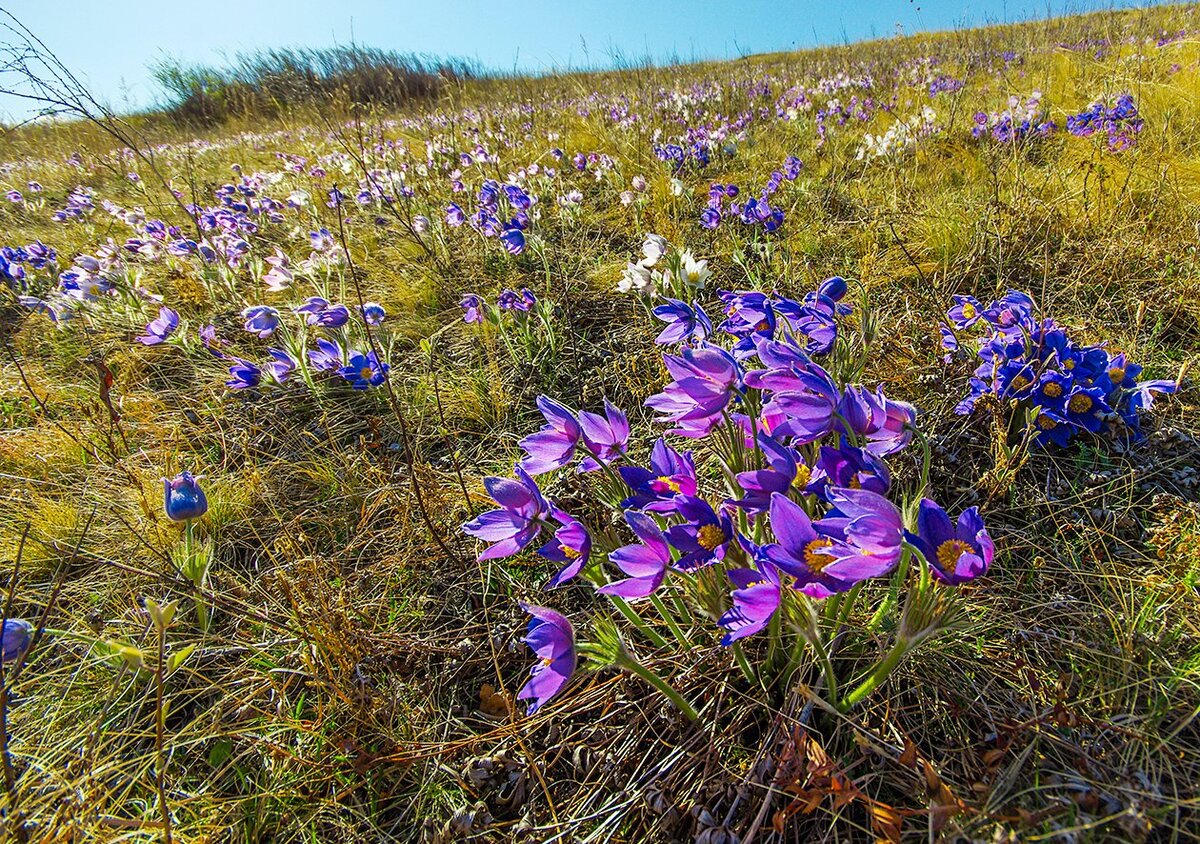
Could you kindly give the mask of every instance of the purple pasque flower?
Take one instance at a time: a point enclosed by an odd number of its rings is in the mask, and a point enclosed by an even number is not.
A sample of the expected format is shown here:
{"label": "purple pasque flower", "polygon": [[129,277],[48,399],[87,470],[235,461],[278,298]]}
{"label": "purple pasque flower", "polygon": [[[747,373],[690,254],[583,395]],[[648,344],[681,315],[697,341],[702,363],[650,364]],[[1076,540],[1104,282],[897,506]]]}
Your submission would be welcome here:
{"label": "purple pasque flower", "polygon": [[621,477],[634,493],[622,502],[622,507],[655,512],[674,512],[674,499],[676,495],[695,496],[697,489],[696,471],[691,451],[681,453],[670,447],[661,436],[652,448],[649,469],[633,466],[624,466],[617,468]]}
{"label": "purple pasque flower", "polygon": [[517,227],[505,229],[499,239],[509,253],[515,256],[522,254],[526,246],[526,239],[524,233]]}
{"label": "purple pasque flower", "polygon": [[918,549],[929,564],[931,573],[939,580],[950,585],[958,585],[986,573],[993,559],[995,548],[976,507],[971,507],[961,513],[956,525],[939,505],[931,499],[923,498],[919,505],[917,521],[918,531],[916,535],[906,533],[907,540]]}
{"label": "purple pasque flower", "polygon": [[886,417],[885,405],[881,390],[871,391],[861,385],[854,384],[845,386],[836,411],[838,419],[834,429],[843,433],[863,436],[882,427]]}
{"label": "purple pasque flower", "polygon": [[770,510],[771,525],[777,541],[762,548],[762,555],[798,580],[794,587],[810,597],[819,599],[848,590],[862,580],[885,574],[898,563],[901,552],[902,526],[899,512],[886,498],[864,490],[831,490],[829,496],[838,509],[815,524],[801,506],[780,494],[773,495]]}
{"label": "purple pasque flower", "polygon": [[574,629],[568,619],[558,612],[543,607],[522,603],[522,609],[531,615],[524,641],[540,660],[531,668],[529,680],[517,694],[517,699],[530,701],[526,713],[530,716],[561,691],[575,671],[578,659],[575,647]]}
{"label": "purple pasque flower", "polygon": [[286,351],[271,347],[268,352],[273,359],[264,366],[274,381],[279,384],[284,384],[298,365],[297,361]]}
{"label": "purple pasque flower", "polygon": [[811,491],[825,498],[830,488],[864,489],[884,496],[890,488],[890,472],[882,460],[868,451],[847,445],[843,442],[839,448],[822,445],[819,457],[812,473]]}
{"label": "purple pasque flower", "polygon": [[601,468],[601,464],[608,465],[625,453],[630,435],[630,427],[626,414],[605,398],[605,417],[588,411],[580,411],[578,417],[584,445],[592,455],[583,460],[580,467],[580,472],[591,472]]}
{"label": "purple pasque flower", "polygon": [[712,323],[699,304],[694,302],[691,306],[679,299],[665,298],[666,304],[656,306],[653,310],[653,314],[667,325],[654,341],[659,345],[667,345],[694,340],[702,343],[712,332]]}
{"label": "purple pasque flower", "polygon": [[246,307],[241,313],[244,320],[244,329],[248,332],[257,334],[261,338],[268,338],[280,325],[280,317],[278,312],[275,308],[263,305]]}
{"label": "purple pasque flower", "polygon": [[652,517],[632,510],[624,512],[627,522],[640,542],[621,547],[610,553],[609,558],[627,577],[599,587],[598,592],[630,599],[637,599],[649,596],[661,586],[672,560],[672,554],[666,538]]}
{"label": "purple pasque flower", "polygon": [[731,594],[732,606],[718,620],[718,624],[727,631],[721,641],[721,646],[728,646],[738,640],[754,634],[765,628],[782,603],[782,587],[779,570],[768,560],[761,558],[755,561],[755,568],[738,568],[727,571],[727,575],[736,588]]}
{"label": "purple pasque flower", "polygon": [[386,312],[381,304],[373,302],[365,302],[358,308],[361,314],[365,323],[372,326],[380,325],[386,319]]}
{"label": "purple pasque flower", "polygon": [[464,312],[463,321],[469,324],[481,324],[484,320],[483,310],[484,306],[482,299],[478,295],[471,293],[463,295],[459,303]]}
{"label": "purple pasque flower", "polygon": [[172,479],[163,478],[164,492],[164,511],[171,521],[185,521],[203,516],[208,508],[207,499],[198,482],[200,478],[185,470]]}
{"label": "purple pasque flower", "polygon": [[304,314],[308,325],[316,325],[329,328],[335,328],[343,326],[349,321],[350,315],[346,306],[339,304],[332,304],[321,296],[308,297],[303,305],[294,308],[294,312]]}
{"label": "purple pasque flower", "polygon": [[767,511],[774,493],[788,494],[792,489],[807,491],[811,473],[809,468],[794,450],[784,445],[760,430],[756,441],[764,456],[767,466],[764,468],[742,472],[737,475],[738,483],[746,493],[742,498],[730,503],[752,514]]}
{"label": "purple pasque flower", "polygon": [[336,341],[321,338],[316,341],[317,348],[308,352],[309,361],[313,368],[319,371],[330,371],[339,370],[343,367],[344,355],[342,348]]}
{"label": "purple pasque flower", "polygon": [[947,320],[958,330],[963,330],[975,324],[983,315],[984,308],[978,300],[971,296],[955,295],[953,297],[955,304],[947,312]]}
{"label": "purple pasque flower", "polygon": [[834,507],[823,520],[824,524],[836,530],[840,535],[825,553],[833,557],[835,561],[824,569],[824,573],[844,579],[860,580],[885,574],[897,564],[902,552],[903,527],[901,514],[893,503],[879,494],[869,490],[830,487],[825,496]]}
{"label": "purple pasque flower", "polygon": [[681,496],[675,499],[675,509],[686,521],[682,524],[672,525],[665,533],[667,540],[683,554],[676,565],[682,570],[689,571],[708,565],[724,558],[729,543],[735,536],[730,517],[724,505],[716,512],[706,500],[695,496]]}
{"label": "purple pasque flower", "polygon": [[484,513],[462,526],[463,532],[492,544],[479,555],[478,560],[502,558],[514,555],[530,544],[548,523],[551,507],[530,475],[518,463],[515,467],[515,480],[493,477],[484,478],[483,483],[489,494],[501,507]]}
{"label": "purple pasque flower", "polygon": [[691,438],[702,438],[721,422],[726,407],[742,388],[742,371],[736,360],[725,350],[715,346],[704,345],[693,348],[683,348],[681,355],[664,355],[664,363],[674,379],[663,391],[647,399],[645,405],[661,413],[659,422],[673,422],[677,426],[669,432]]}
{"label": "purple pasque flower", "polygon": [[465,214],[462,208],[458,205],[454,203],[447,205],[445,218],[448,226],[457,228],[463,225],[465,221]]}
{"label": "purple pasque flower", "polygon": [[554,562],[562,564],[562,568],[548,581],[544,588],[549,589],[561,586],[573,579],[588,565],[592,548],[592,540],[590,534],[582,523],[565,512],[555,509],[552,513],[553,518],[561,524],[550,541],[538,551],[539,555]]}
{"label": "purple pasque flower", "polygon": [[0,661],[7,663],[20,658],[31,644],[34,628],[27,620],[16,618],[3,620],[3,629],[0,638]]}
{"label": "purple pasque flower", "polygon": [[883,402],[884,416],[878,428],[867,432],[865,450],[877,456],[884,456],[895,453],[907,447],[913,438],[915,427],[917,411],[913,405],[904,402],[887,399],[880,390],[879,395]]}
{"label": "purple pasque flower", "polygon": [[371,386],[378,386],[383,383],[390,368],[388,364],[379,361],[375,351],[371,351],[365,354],[351,350],[349,360],[339,371],[342,378],[351,383],[352,389],[365,390]]}
{"label": "purple pasque flower", "polygon": [[261,370],[256,364],[237,357],[229,357],[233,362],[229,369],[231,379],[225,382],[230,389],[243,389],[257,387],[261,380]]}
{"label": "purple pasque flower", "polygon": [[[776,367],[747,374],[747,385],[774,392],[764,410],[766,416],[781,416],[785,420],[773,428],[772,432],[775,437],[791,436],[798,445],[810,443],[822,438],[833,430],[836,419],[835,414],[841,399],[841,391],[830,375],[821,367],[809,361],[803,364],[793,363],[785,367]],[[769,345],[779,347],[785,344],[764,344],[760,346],[760,360]]]}
{"label": "purple pasque flower", "polygon": [[159,309],[159,316],[147,324],[144,334],[136,338],[137,342],[148,346],[160,344],[166,341],[179,326],[180,318],[177,312],[170,308],[164,306]]}
{"label": "purple pasque flower", "polygon": [[547,423],[538,431],[523,438],[519,444],[527,455],[521,462],[522,467],[532,475],[539,475],[567,465],[573,459],[582,431],[580,422],[572,411],[561,403],[544,395],[537,397],[537,404]]}

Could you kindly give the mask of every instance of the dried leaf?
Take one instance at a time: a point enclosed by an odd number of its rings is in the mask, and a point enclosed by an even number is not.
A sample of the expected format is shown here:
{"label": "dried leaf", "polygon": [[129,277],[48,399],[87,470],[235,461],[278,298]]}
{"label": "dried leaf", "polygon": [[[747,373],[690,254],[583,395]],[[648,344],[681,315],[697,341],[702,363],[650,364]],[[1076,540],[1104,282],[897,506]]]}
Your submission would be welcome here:
{"label": "dried leaf", "polygon": [[491,717],[510,717],[513,710],[513,703],[511,695],[503,690],[498,691],[492,684],[482,684],[479,694],[480,700],[480,711],[485,715]]}

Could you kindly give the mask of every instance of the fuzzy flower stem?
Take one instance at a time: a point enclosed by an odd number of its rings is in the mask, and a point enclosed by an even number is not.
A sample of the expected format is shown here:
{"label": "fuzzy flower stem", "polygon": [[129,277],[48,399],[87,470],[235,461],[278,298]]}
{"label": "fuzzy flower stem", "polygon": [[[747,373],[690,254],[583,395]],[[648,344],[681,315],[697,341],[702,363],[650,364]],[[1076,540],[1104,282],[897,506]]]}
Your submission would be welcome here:
{"label": "fuzzy flower stem", "polygon": [[866,698],[897,668],[910,649],[908,639],[899,638],[891,649],[866,678],[863,682],[856,687],[845,699],[836,704],[840,711],[847,712]]}
{"label": "fuzzy flower stem", "polygon": [[686,699],[659,675],[642,664],[626,652],[621,652],[616,666],[643,679],[659,691],[691,721],[699,720],[699,715]]}
{"label": "fuzzy flower stem", "polygon": [[625,617],[630,622],[657,647],[661,648],[667,646],[667,640],[653,630],[643,618],[621,597],[614,595],[608,595],[610,600]]}

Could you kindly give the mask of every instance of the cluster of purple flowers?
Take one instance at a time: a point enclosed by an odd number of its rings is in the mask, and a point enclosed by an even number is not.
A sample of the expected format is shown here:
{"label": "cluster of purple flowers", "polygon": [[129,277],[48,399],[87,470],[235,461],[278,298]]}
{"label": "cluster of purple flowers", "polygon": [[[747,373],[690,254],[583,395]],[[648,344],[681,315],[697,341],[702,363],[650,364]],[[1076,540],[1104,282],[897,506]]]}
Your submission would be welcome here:
{"label": "cluster of purple flowers", "polygon": [[1041,104],[1041,93],[1036,91],[1024,103],[1016,96],[1009,97],[1008,108],[1002,111],[989,113],[981,111],[975,113],[971,133],[974,138],[980,139],[989,137],[995,141],[1004,144],[1021,142],[1033,138],[1044,138],[1052,134],[1057,125],[1049,119],[1046,111]]}
{"label": "cluster of purple flowers", "polygon": [[[710,188],[707,206],[700,216],[699,222],[705,229],[716,230],[725,217],[737,219],[747,226],[760,226],[768,233],[778,230],[784,222],[784,215],[781,209],[771,206],[770,199],[785,181],[795,181],[804,166],[800,159],[789,155],[781,168],[773,171],[764,187],[758,196],[747,199],[744,203],[736,201],[740,191],[737,185],[713,183]],[[730,199],[728,207],[723,203]]]}
{"label": "cluster of purple flowers", "polygon": [[37,240],[23,247],[0,247],[0,276],[11,287],[19,293],[25,292],[27,288],[26,277],[26,266],[33,270],[40,270],[56,262],[57,254],[55,250]]}
{"label": "cluster of purple flowers", "polygon": [[497,239],[511,255],[520,255],[526,247],[526,230],[530,221],[528,212],[536,200],[516,184],[502,184],[489,178],[481,186],[478,196],[478,208],[469,218],[459,204],[451,203],[446,207],[445,218],[448,227],[457,228],[466,223],[486,237]]}
{"label": "cluster of purple flowers", "polygon": [[1125,353],[1109,351],[1104,344],[1078,344],[1053,319],[1036,317],[1033,299],[1023,292],[1011,291],[986,306],[971,296],[956,296],[941,330],[943,346],[951,355],[960,348],[958,333],[973,328],[984,332],[975,342],[980,363],[970,381],[968,396],[955,409],[961,416],[971,413],[983,395],[1014,402],[1027,413],[1038,444],[1065,446],[1079,434],[1121,433],[1135,440],[1141,439],[1140,413],[1151,406],[1155,394],[1175,392],[1175,382],[1160,380],[1140,380],[1143,368],[1129,360]]}
{"label": "cluster of purple flowers", "polygon": [[707,142],[700,140],[696,140],[684,145],[678,143],[656,144],[652,145],[654,154],[660,161],[670,163],[674,172],[678,173],[686,169],[698,170],[708,166],[711,160],[711,148]]}
{"label": "cluster of purple flowers", "polygon": [[933,97],[943,93],[954,93],[960,90],[965,86],[965,82],[960,79],[943,74],[939,74],[929,82],[928,89],[930,97]]}
{"label": "cluster of purple flowers", "polygon": [[56,222],[65,222],[82,219],[92,212],[95,208],[92,189],[78,186],[67,197],[65,206],[54,213],[52,219]]}
{"label": "cluster of purple flowers", "polygon": [[1108,148],[1112,151],[1122,151],[1135,145],[1137,135],[1144,128],[1144,119],[1140,116],[1132,95],[1126,93],[1119,96],[1111,107],[1107,107],[1105,100],[1098,100],[1079,113],[1068,117],[1066,124],[1067,131],[1078,137],[1088,137],[1098,133],[1106,134]]}
{"label": "cluster of purple flowers", "polygon": [[[463,525],[464,532],[489,544],[480,559],[505,558],[539,542],[538,554],[560,566],[546,586],[553,589],[581,577],[594,583],[599,593],[623,600],[654,599],[669,578],[720,565],[733,587],[728,609],[719,619],[725,646],[764,629],[786,601],[830,598],[895,570],[906,553],[920,554],[936,581],[961,584],[986,572],[995,549],[974,507],[954,521],[931,499],[920,502],[915,534],[907,531],[899,508],[888,499],[892,479],[884,458],[906,448],[914,435],[915,408],[887,398],[880,388],[840,384],[812,358],[831,349],[846,281],[833,277],[798,302],[751,291],[722,294],[727,318],[721,329],[737,340],[731,350],[705,340],[712,329],[701,308],[673,300],[655,313],[672,327],[687,322],[671,339],[693,343],[663,358],[672,382],[645,402],[673,427],[667,434],[696,439],[707,437],[729,485],[736,492],[716,501],[704,493],[707,475],[697,471],[695,455],[658,438],[645,465],[627,461],[631,430],[625,413],[606,400],[604,414],[574,410],[544,395],[537,402],[546,424],[519,442],[525,453],[512,479],[486,478],[485,486],[498,507]],[[520,695],[535,711],[564,687],[576,666],[574,630],[565,616],[537,607],[526,607],[533,617],[526,640],[540,659]],[[595,532],[543,494],[534,476],[569,467],[579,459],[578,472],[598,474],[606,506],[621,512],[633,541],[624,545]],[[618,573],[610,578],[601,562],[603,553]]]}
{"label": "cluster of purple flowers", "polygon": [[481,324],[486,319],[496,322],[502,313],[510,313],[516,316],[521,316],[530,312],[538,302],[536,295],[528,288],[522,287],[519,292],[508,289],[501,292],[494,307],[487,303],[479,296],[473,293],[464,294],[459,303],[463,311],[463,321],[469,324]]}

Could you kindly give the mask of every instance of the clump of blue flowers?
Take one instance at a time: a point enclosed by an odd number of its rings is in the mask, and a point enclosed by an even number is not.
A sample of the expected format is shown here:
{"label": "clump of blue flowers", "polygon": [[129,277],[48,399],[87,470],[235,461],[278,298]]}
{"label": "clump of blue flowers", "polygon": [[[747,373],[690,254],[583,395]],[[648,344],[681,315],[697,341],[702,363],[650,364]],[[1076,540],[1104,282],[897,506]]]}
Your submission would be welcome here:
{"label": "clump of blue flowers", "polygon": [[974,341],[980,363],[971,380],[968,394],[955,410],[960,415],[970,414],[985,397],[993,397],[1015,407],[1024,417],[1028,434],[1040,445],[1067,446],[1077,435],[1092,434],[1141,440],[1140,413],[1150,407],[1156,394],[1175,392],[1175,381],[1140,379],[1144,368],[1103,344],[1078,344],[1054,319],[1038,317],[1033,299],[1026,293],[1010,290],[1005,296],[985,306],[971,296],[956,296],[941,330],[943,346],[951,355],[959,349],[962,332],[983,330]]}
{"label": "clump of blue flowers", "polygon": [[1144,120],[1140,115],[1132,95],[1126,93],[1119,96],[1111,107],[1102,99],[1094,102],[1081,112],[1067,118],[1067,130],[1073,135],[1080,137],[1087,137],[1100,133],[1107,135],[1107,144],[1110,151],[1122,151],[1135,145],[1137,136],[1144,127]]}

